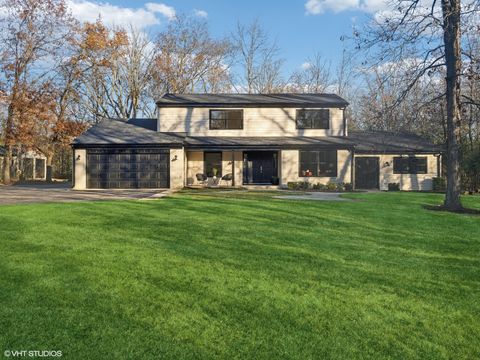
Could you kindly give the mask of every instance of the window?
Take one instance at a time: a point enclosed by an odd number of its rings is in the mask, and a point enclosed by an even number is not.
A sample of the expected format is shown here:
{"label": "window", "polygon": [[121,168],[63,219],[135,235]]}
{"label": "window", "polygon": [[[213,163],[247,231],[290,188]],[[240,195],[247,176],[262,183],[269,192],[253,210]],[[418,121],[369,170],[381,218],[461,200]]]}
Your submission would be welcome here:
{"label": "window", "polygon": [[214,177],[212,176],[221,177],[222,175],[222,153],[220,152],[205,152],[204,155],[204,172],[207,176],[208,177]]}
{"label": "window", "polygon": [[300,163],[299,176],[304,177],[337,177],[337,150],[326,150],[324,151],[300,151]]}
{"label": "window", "polygon": [[395,157],[393,163],[393,172],[396,174],[427,174],[427,157],[420,157],[410,156],[408,157]]}
{"label": "window", "polygon": [[210,110],[210,130],[233,129],[243,129],[243,110]]}
{"label": "window", "polygon": [[302,110],[297,110],[296,115],[296,123],[297,129],[329,129],[330,115],[329,109],[308,109],[310,110],[300,109]]}

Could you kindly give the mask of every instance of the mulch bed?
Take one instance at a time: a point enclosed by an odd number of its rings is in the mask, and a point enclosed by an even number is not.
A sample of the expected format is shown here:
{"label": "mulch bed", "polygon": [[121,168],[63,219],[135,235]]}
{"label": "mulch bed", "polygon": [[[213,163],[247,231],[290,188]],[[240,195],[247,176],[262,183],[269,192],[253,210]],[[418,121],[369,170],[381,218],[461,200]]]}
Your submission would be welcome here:
{"label": "mulch bed", "polygon": [[467,208],[464,208],[460,210],[452,211],[448,210],[442,205],[435,206],[431,205],[424,205],[423,207],[428,210],[437,211],[451,212],[461,214],[471,215],[475,215],[480,216],[480,210]]}

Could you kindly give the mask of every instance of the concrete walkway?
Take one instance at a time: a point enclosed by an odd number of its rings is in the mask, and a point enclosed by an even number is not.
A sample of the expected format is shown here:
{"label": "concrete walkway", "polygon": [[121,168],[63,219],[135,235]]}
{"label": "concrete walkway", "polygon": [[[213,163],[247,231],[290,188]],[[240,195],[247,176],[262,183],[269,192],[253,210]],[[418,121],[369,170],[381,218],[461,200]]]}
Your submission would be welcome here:
{"label": "concrete walkway", "polygon": [[169,194],[169,189],[161,190],[96,190],[82,191],[72,190],[70,184],[60,183],[58,184],[31,184],[7,186],[0,185],[0,205],[28,203],[61,202],[88,201],[109,200],[144,200],[157,199]]}
{"label": "concrete walkway", "polygon": [[343,198],[339,196],[343,193],[325,192],[308,192],[301,195],[290,195],[274,196],[274,198],[282,199],[299,200],[306,200],[327,201],[352,201],[351,199]]}

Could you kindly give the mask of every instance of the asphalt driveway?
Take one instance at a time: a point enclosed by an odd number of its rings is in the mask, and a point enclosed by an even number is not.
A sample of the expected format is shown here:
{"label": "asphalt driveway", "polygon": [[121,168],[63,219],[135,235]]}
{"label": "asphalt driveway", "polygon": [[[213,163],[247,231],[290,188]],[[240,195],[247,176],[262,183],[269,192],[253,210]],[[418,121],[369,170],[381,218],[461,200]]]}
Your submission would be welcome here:
{"label": "asphalt driveway", "polygon": [[153,199],[165,196],[168,190],[100,190],[81,191],[72,190],[70,183],[59,183],[57,184],[34,184],[6,186],[0,185],[0,205],[26,203],[57,202],[89,201],[108,200],[144,200]]}

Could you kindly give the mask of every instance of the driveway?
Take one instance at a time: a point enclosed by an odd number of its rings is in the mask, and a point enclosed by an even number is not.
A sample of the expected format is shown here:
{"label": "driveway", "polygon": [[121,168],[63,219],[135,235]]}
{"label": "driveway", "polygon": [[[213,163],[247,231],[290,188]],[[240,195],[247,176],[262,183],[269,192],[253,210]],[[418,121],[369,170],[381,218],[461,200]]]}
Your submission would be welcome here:
{"label": "driveway", "polygon": [[168,189],[162,190],[96,190],[82,191],[72,190],[70,183],[63,183],[59,184],[34,184],[22,185],[4,186],[0,185],[0,205],[10,204],[31,203],[54,202],[94,201],[99,200],[145,200],[159,198],[168,194]]}

